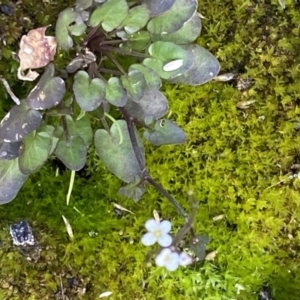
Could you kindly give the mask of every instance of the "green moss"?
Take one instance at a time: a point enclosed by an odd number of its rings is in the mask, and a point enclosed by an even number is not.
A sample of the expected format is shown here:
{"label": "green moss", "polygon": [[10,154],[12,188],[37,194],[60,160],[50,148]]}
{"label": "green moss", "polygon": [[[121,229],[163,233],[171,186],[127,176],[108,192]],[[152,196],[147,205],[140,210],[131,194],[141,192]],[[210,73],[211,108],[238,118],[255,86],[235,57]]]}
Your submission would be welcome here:
{"label": "green moss", "polygon": [[[120,183],[97,160],[93,149],[89,156],[88,171],[92,174],[88,180],[77,176],[69,207],[65,203],[70,173],[65,171],[55,178],[55,170],[50,163],[28,180],[15,200],[11,203],[0,207],[1,270],[0,281],[0,299],[13,299],[50,299],[61,284],[67,287],[67,278],[77,276],[81,281],[79,286],[84,288],[89,281],[92,286],[81,299],[96,299],[100,293],[109,290],[113,292],[112,299],[257,299],[257,293],[265,285],[270,286],[275,300],[298,299],[300,294],[299,252],[300,188],[299,179],[290,179],[290,168],[293,163],[300,163],[297,151],[300,140],[299,133],[294,130],[295,122],[299,122],[300,81],[299,76],[299,9],[291,5],[283,12],[275,1],[273,5],[266,1],[255,4],[245,1],[201,1],[199,10],[207,19],[203,20],[203,31],[198,43],[207,47],[219,58],[223,71],[239,72],[240,77],[254,79],[254,85],[247,91],[238,91],[234,85],[216,82],[197,87],[164,85],[165,92],[170,102],[171,117],[183,127],[188,135],[188,143],[178,146],[148,147],[147,159],[151,174],[188,209],[186,193],[188,189],[193,189],[200,205],[195,226],[197,232],[207,233],[211,239],[207,250],[219,250],[215,260],[170,273],[154,267],[149,268],[143,263],[147,249],[139,242],[144,223],[156,208],[164,218],[171,219],[175,229],[182,225],[182,221],[169,204],[151,188],[139,203],[119,197],[117,193]],[[36,262],[26,260],[16,247],[12,247],[9,235],[9,224],[24,218],[29,221],[41,248],[40,259]],[[39,13],[33,24],[45,25],[53,22],[61,8],[46,2],[47,9],[54,15],[44,19]],[[117,202],[134,212],[119,218],[114,214],[112,202]],[[15,64],[9,56],[0,65],[1,74],[4,66],[9,66],[9,76],[13,77],[15,73]],[[74,231],[74,240],[69,240],[61,215],[68,219]],[[244,111],[235,108],[238,102],[255,99],[255,103]],[[30,16],[34,15],[33,3],[23,2]],[[78,291],[68,288],[65,293],[79,299]],[[225,219],[213,223],[212,217],[225,213]],[[245,288],[237,294],[237,285],[241,285]],[[9,35],[16,40],[21,35],[16,30],[16,37]]]}

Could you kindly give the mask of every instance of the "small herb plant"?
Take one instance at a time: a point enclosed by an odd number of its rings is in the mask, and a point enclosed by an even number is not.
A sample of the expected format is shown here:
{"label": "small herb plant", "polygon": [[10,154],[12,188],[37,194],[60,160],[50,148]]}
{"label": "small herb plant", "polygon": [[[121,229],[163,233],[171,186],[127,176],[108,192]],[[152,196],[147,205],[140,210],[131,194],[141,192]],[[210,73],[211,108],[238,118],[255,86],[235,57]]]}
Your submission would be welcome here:
{"label": "small herb plant", "polygon": [[[22,186],[31,173],[35,172],[53,155],[60,159],[74,174],[85,166],[89,149],[93,143],[100,158],[109,170],[126,184],[120,188],[119,193],[136,201],[142,197],[147,184],[152,185],[167,198],[184,218],[186,225],[172,243],[174,247],[189,230],[192,234],[192,244],[197,244],[198,239],[192,232],[192,220],[170,194],[151,177],[147,170],[143,141],[147,141],[156,146],[168,144],[179,144],[185,142],[186,136],[183,130],[171,120],[164,117],[168,111],[168,101],[160,89],[163,81],[177,84],[200,85],[212,80],[218,73],[220,66],[216,58],[203,47],[192,44],[201,33],[201,20],[197,10],[198,0],[142,0],[138,1],[114,0],[77,0],[74,8],[67,8],[59,14],[55,29],[55,38],[45,35],[46,27],[31,30],[21,41],[18,55],[20,60],[18,75],[19,80],[34,81],[40,74],[32,69],[46,68],[35,87],[29,92],[27,98],[19,101],[8,87],[7,89],[16,103],[4,117],[0,124],[0,204],[7,203],[14,199]],[[61,49],[57,56],[67,55],[72,58],[66,66],[57,68],[53,61],[57,46]],[[203,246],[208,240],[201,241],[199,256],[203,257]],[[7,82],[1,77],[2,82],[7,86]],[[196,209],[193,204],[192,216]],[[157,265],[164,265],[160,260]],[[180,263],[176,260],[175,265]]]}

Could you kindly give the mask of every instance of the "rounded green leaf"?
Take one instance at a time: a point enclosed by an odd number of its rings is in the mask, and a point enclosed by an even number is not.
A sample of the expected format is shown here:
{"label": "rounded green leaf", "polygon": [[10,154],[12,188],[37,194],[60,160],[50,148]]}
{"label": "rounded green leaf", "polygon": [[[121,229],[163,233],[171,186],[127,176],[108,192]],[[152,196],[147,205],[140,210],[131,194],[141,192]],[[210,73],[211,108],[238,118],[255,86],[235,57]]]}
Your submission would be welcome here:
{"label": "rounded green leaf", "polygon": [[162,120],[157,120],[154,126],[154,130],[152,131],[148,129],[144,131],[144,138],[156,146],[168,144],[180,144],[185,142],[186,140],[186,136],[185,132],[172,121],[170,120],[164,119]]}
{"label": "rounded green leaf", "polygon": [[[154,70],[161,78],[165,79],[169,79],[179,75],[185,72],[191,68],[193,61],[193,54],[183,49],[182,47],[171,42],[167,42],[157,41],[151,45],[148,49],[148,53],[153,57],[144,59],[143,64],[148,67]],[[174,62],[175,61],[182,60],[179,66],[173,70],[166,70],[166,65]]]}
{"label": "rounded green leaf", "polygon": [[137,71],[133,71],[131,72],[127,74],[129,75],[122,75],[121,77],[121,81],[123,86],[126,90],[128,95],[132,100],[137,101],[142,98],[145,88],[147,87],[146,82],[142,73]]}
{"label": "rounded green leaf", "polygon": [[22,140],[31,132],[39,127],[42,120],[42,115],[37,111],[30,108],[26,105],[25,101],[21,101],[21,105],[16,105],[7,113],[3,119],[0,124],[0,142],[4,141],[5,142],[17,142]]}
{"label": "rounded green leaf", "polygon": [[120,79],[116,77],[111,77],[108,81],[108,83],[106,87],[106,91],[105,98],[107,101],[115,106],[122,107],[126,104],[127,100],[127,95],[126,91],[123,87]]}
{"label": "rounded green leaf", "polygon": [[65,91],[65,83],[63,79],[59,77],[52,77],[54,74],[54,66],[51,62],[47,67],[44,73],[36,86],[32,90],[27,97],[26,101],[29,107],[36,110],[44,110],[49,109],[59,104],[63,98]]}
{"label": "rounded green leaf", "polygon": [[135,180],[124,186],[119,189],[118,194],[128,198],[132,198],[135,202],[138,202],[145,192],[145,186],[142,181],[141,183],[141,178],[137,176],[136,176]]}
{"label": "rounded green leaf", "polygon": [[76,0],[76,9],[79,10],[84,10],[90,7],[91,5],[92,7],[93,1],[94,0]]}
{"label": "rounded green leaf", "polygon": [[24,145],[22,146],[22,150],[19,159],[19,165],[20,169],[23,174],[29,174],[38,170],[47,160],[49,156],[51,148],[52,142],[52,136],[50,136],[48,132],[45,131],[41,132],[33,132],[28,135],[24,141]]}
{"label": "rounded green leaf", "polygon": [[[59,141],[63,135],[64,134],[64,130],[63,130],[62,126],[59,126],[55,127],[52,133],[52,144],[51,148],[49,152],[49,156],[53,154]],[[47,126],[49,126],[48,124]]]}
{"label": "rounded green leaf", "polygon": [[175,0],[175,3],[164,13],[150,20],[147,26],[148,31],[153,34],[169,34],[174,32],[180,29],[184,24],[186,22],[191,18],[197,10],[198,4],[198,0]]}
{"label": "rounded green leaf", "polygon": [[89,112],[89,115],[97,119],[97,120],[101,120],[104,116],[105,111],[107,114],[109,111],[110,106],[109,103],[105,102],[103,102],[98,108],[93,111]]}
{"label": "rounded green leaf", "polygon": [[[45,131],[46,132],[51,136],[51,146],[49,152],[49,157],[53,153],[56,147],[59,140],[59,137],[56,136],[58,129],[51,125],[44,125],[38,130],[41,132]],[[63,131],[62,129],[61,133],[61,135]],[[59,125],[58,127],[60,127]]]}
{"label": "rounded green leaf", "polygon": [[147,88],[144,93],[143,98],[136,102],[131,100],[127,102],[125,107],[131,115],[142,120],[149,116],[152,116],[157,119],[160,118],[167,113],[168,109],[168,102],[165,96],[161,92],[156,89],[151,89]]}
{"label": "rounded green leaf", "polygon": [[151,17],[159,15],[169,10],[176,0],[142,0],[142,3],[145,3],[146,6],[149,11]]}
{"label": "rounded green leaf", "polygon": [[157,58],[161,60],[172,60],[176,59],[183,58],[186,56],[186,51],[182,49],[182,47],[171,42],[169,42],[157,41],[149,46],[148,51],[150,55],[154,58]]}
{"label": "rounded green leaf", "polygon": [[54,152],[57,157],[63,162],[65,166],[71,170],[76,171],[78,171],[83,168],[86,162],[87,150],[87,148],[82,138],[76,135],[77,136],[69,136],[68,140],[65,139],[61,139],[58,143],[56,148]]}
{"label": "rounded green leaf", "polygon": [[9,202],[13,200],[16,196],[21,188],[24,182],[27,180],[28,176],[21,173],[19,169],[19,165],[18,161],[20,159],[16,158],[12,160],[7,160],[1,161],[0,176],[0,204],[4,204]]}
{"label": "rounded green leaf", "polygon": [[122,49],[127,49],[132,50],[141,51],[145,49],[150,45],[151,41],[151,37],[149,33],[150,32],[145,31],[141,30],[143,31],[139,31],[132,34],[128,34],[124,36],[127,40],[124,44],[123,43]]}
{"label": "rounded green leaf", "polygon": [[7,143],[9,142],[0,142],[0,160],[9,160],[19,157],[20,147],[21,147],[23,143],[21,142]]}
{"label": "rounded green leaf", "polygon": [[202,25],[201,24],[201,20],[197,12],[195,12],[191,19],[184,23],[184,25],[178,30],[172,33],[168,34],[153,34],[152,37],[152,41],[167,41],[182,45],[183,44],[188,44],[192,42],[198,38],[201,32]]}
{"label": "rounded green leaf", "polygon": [[182,45],[182,48],[190,52],[193,56],[193,64],[191,68],[186,72],[176,77],[170,79],[169,81],[175,83],[181,83],[191,85],[200,85],[205,83],[213,79],[218,74],[220,69],[220,65],[218,61],[209,51],[202,47],[197,45]]}
{"label": "rounded green leaf", "polygon": [[109,32],[113,30],[119,26],[126,17],[127,17],[129,8],[126,0],[107,0],[106,2],[95,9],[91,16],[89,21],[90,25],[90,26],[95,27],[102,23],[102,26],[105,31]]}
{"label": "rounded green leaf", "polygon": [[145,5],[139,5],[130,9],[128,14],[124,21],[123,21],[121,25],[128,34],[132,34],[138,31],[144,27],[147,23],[149,19],[149,12]]}
{"label": "rounded green leaf", "polygon": [[84,33],[86,29],[86,26],[79,13],[74,10],[75,9],[68,8],[63,11],[60,14],[57,21],[55,30],[55,34],[58,45],[63,49],[66,50],[70,49],[73,45],[73,41],[70,35],[73,35],[78,36]]}
{"label": "rounded green leaf", "polygon": [[[96,150],[100,158],[109,170],[119,178],[123,181],[127,183],[135,181],[136,176],[140,176],[142,171],[139,166],[134,153],[133,150],[128,131],[126,122],[123,120],[117,120],[111,127],[109,132],[103,129],[98,129],[95,133],[94,139]],[[136,130],[135,133],[137,139],[138,145],[142,153],[143,159],[145,161],[144,154],[144,148],[141,140]],[[122,143],[120,144],[120,129],[122,136]]]}
{"label": "rounded green leaf", "polygon": [[206,246],[209,242],[210,240],[208,236],[204,234],[198,234],[200,235],[196,235],[196,237],[194,240],[198,241],[195,243],[190,243],[189,247],[195,254],[199,260],[204,260],[206,255]]}
{"label": "rounded green leaf", "polygon": [[158,74],[151,69],[141,64],[134,64],[129,67],[128,74],[130,76],[132,72],[136,72],[137,71],[143,74],[145,80],[148,88],[153,89],[158,89],[161,87],[162,83],[161,78],[157,75]]}
{"label": "rounded green leaf", "polygon": [[95,109],[100,106],[102,100],[103,100],[105,93],[105,83],[101,79],[97,78],[90,80],[88,73],[84,71],[78,71],[74,77],[73,89],[76,101],[82,110],[87,111],[91,111]]}
{"label": "rounded green leaf", "polygon": [[90,118],[86,115],[83,116],[83,117],[78,120],[74,120],[71,116],[66,116],[66,118],[68,129],[68,133],[71,135],[77,135],[81,137],[84,142],[85,145],[88,146],[91,144],[93,137],[93,131],[91,125]]}

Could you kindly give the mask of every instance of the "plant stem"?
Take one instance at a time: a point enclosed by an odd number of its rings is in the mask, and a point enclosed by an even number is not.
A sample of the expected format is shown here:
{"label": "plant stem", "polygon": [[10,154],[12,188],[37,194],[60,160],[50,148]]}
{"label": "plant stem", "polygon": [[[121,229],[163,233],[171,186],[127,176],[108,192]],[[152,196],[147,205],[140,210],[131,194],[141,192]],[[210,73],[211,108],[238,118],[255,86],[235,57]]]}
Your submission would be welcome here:
{"label": "plant stem", "polygon": [[99,29],[100,25],[96,26],[98,27],[95,27],[92,29],[91,30],[87,35],[85,39],[84,45],[85,45],[93,38],[98,35],[103,35],[103,34]]}
{"label": "plant stem", "polygon": [[122,40],[107,40],[109,41],[104,41],[100,43],[100,46],[105,45],[113,45],[123,43],[125,42]]}
{"label": "plant stem", "polygon": [[67,146],[68,144],[69,146],[70,138],[67,122],[66,119],[66,116],[62,116],[61,119],[62,124],[66,139]]}
{"label": "plant stem", "polygon": [[194,199],[193,194],[190,190],[188,193],[188,196],[191,203],[192,209],[191,208],[191,213],[186,223],[179,231],[173,241],[174,246],[175,245],[177,244],[182,240],[183,240],[186,234],[190,231],[192,239],[193,238],[195,238],[195,234],[193,228],[193,223],[196,216],[198,205]]}
{"label": "plant stem", "polygon": [[111,74],[118,76],[122,75],[122,73],[120,71],[108,69],[103,68],[99,68],[98,71],[102,73],[106,73]]}
{"label": "plant stem", "polygon": [[144,173],[146,169],[143,156],[138,145],[134,129],[133,118],[132,118],[124,107],[121,107],[119,108],[123,115],[127,124],[127,126],[130,138],[132,145],[133,150],[140,168],[142,173]]}
{"label": "plant stem", "polygon": [[106,55],[111,61],[119,70],[123,75],[126,75],[126,73],[124,69],[122,67],[114,57],[107,53],[106,54]]}
{"label": "plant stem", "polygon": [[189,224],[189,218],[187,214],[183,208],[180,205],[165,189],[157,182],[147,174],[145,179],[158,191],[169,200],[169,202],[173,205],[180,215],[184,218],[185,222],[185,223]]}
{"label": "plant stem", "polygon": [[151,56],[149,55],[134,51],[125,51],[121,49],[123,48],[118,48],[104,45],[102,51],[104,50],[105,52],[110,51],[124,55],[133,56],[133,57],[148,58]]}
{"label": "plant stem", "polygon": [[169,200],[169,201],[175,208],[178,212],[184,219],[187,224],[189,221],[188,215],[185,211],[175,199],[157,182],[150,176],[145,166],[143,157],[139,147],[137,141],[134,129],[134,124],[133,122],[134,118],[132,118],[124,107],[119,108],[122,113],[127,124],[127,126],[132,146],[134,152],[139,165],[142,172],[143,179],[148,182],[159,192]]}

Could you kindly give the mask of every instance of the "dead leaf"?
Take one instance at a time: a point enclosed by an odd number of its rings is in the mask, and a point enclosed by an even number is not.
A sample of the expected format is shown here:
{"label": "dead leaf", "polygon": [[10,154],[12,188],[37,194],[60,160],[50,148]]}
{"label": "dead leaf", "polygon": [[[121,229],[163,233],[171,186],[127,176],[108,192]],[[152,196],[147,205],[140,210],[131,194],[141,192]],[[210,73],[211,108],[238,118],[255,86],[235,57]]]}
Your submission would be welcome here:
{"label": "dead leaf", "polygon": [[217,221],[221,220],[226,216],[223,214],[219,215],[218,215],[214,217],[213,216],[213,221]]}
{"label": "dead leaf", "polygon": [[249,108],[250,105],[256,102],[256,100],[250,100],[248,101],[241,101],[236,104],[236,108],[237,107],[241,109],[245,109]]}
{"label": "dead leaf", "polygon": [[226,82],[232,80],[234,78],[235,74],[231,73],[226,73],[224,74],[219,75],[213,78],[215,79],[213,80],[217,81]]}
{"label": "dead leaf", "polygon": [[285,1],[283,0],[278,0],[279,3],[282,9],[285,9],[286,5],[285,7]]}
{"label": "dead leaf", "polygon": [[62,217],[65,224],[67,232],[70,238],[73,238],[74,236],[72,228],[69,222],[64,216],[63,214]]}
{"label": "dead leaf", "polygon": [[205,258],[205,260],[210,261],[210,260],[214,260],[218,252],[216,249],[215,251],[213,251],[207,254]]}
{"label": "dead leaf", "polygon": [[112,293],[111,291],[106,291],[108,292],[101,293],[99,296],[99,298],[109,297]]}
{"label": "dead leaf", "polygon": [[159,223],[160,222],[160,218],[158,212],[155,210],[153,210],[153,214],[155,221]]}
{"label": "dead leaf", "polygon": [[[36,72],[30,69],[37,69],[45,66],[51,61],[52,61],[56,52],[57,43],[55,37],[49,36],[44,36],[47,26],[34,29],[29,31],[27,35],[22,36],[20,44],[20,49],[18,54],[20,61],[20,65],[18,71],[18,78],[22,80],[33,81],[40,75]],[[21,73],[26,70],[29,69],[27,76]]]}
{"label": "dead leaf", "polygon": [[14,102],[18,105],[20,105],[20,102],[19,97],[18,99],[12,91],[8,83],[4,77],[3,79],[0,75],[0,82],[1,80],[7,92],[11,97]]}
{"label": "dead leaf", "polygon": [[127,209],[116,203],[113,203],[114,207],[115,207],[120,210],[128,212],[132,214],[134,214],[134,213]]}

